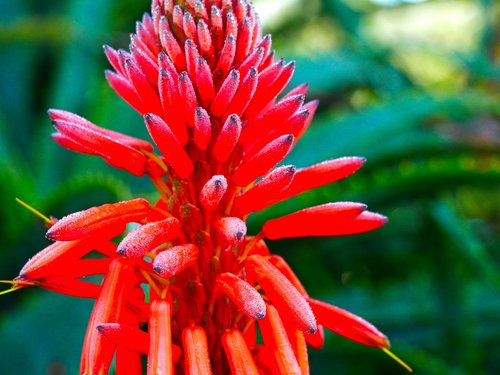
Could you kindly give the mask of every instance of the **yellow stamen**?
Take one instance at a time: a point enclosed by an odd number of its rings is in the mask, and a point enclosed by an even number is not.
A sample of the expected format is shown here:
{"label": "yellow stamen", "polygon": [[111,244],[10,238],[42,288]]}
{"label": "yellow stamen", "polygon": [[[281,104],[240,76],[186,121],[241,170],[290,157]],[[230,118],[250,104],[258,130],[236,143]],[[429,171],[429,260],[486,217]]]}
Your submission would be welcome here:
{"label": "yellow stamen", "polygon": [[249,319],[247,323],[245,325],[242,331],[243,334],[245,334],[252,325],[255,324],[255,320],[251,319]]}
{"label": "yellow stamen", "polygon": [[403,367],[409,372],[413,372],[413,369],[403,361],[403,360],[398,357],[387,348],[382,348],[382,350],[399,364]]}
{"label": "yellow stamen", "polygon": [[35,284],[34,283],[29,281],[6,280],[0,280],[0,283],[8,284],[12,285],[12,287],[6,290],[0,292],[0,295],[4,295],[22,288],[27,286],[31,286]]}
{"label": "yellow stamen", "polygon": [[153,289],[154,289],[158,296],[162,294],[162,291],[158,286],[151,276],[147,271],[141,270],[141,272],[143,276],[148,282]]}
{"label": "yellow stamen", "polygon": [[248,256],[251,250],[264,236],[262,232],[259,232],[259,233],[251,238],[246,245],[244,249],[242,254],[239,257],[239,262],[240,264],[244,262]]}
{"label": "yellow stamen", "polygon": [[148,150],[141,149],[141,152],[157,163],[162,169],[166,174],[168,172],[168,168],[161,158],[159,156],[152,152],[146,151]]}
{"label": "yellow stamen", "polygon": [[49,224],[53,224],[53,220],[52,220],[28,204],[16,197],[15,200],[24,207],[35,214],[36,215],[40,217],[45,223]]}

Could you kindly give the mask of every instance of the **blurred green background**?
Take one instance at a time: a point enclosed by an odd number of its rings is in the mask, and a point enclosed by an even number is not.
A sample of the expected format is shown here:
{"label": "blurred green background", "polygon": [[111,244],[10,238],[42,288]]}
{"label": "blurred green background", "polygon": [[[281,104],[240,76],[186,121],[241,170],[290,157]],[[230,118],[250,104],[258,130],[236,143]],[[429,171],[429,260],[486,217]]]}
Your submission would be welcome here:
{"label": "blurred green background", "polygon": [[[500,374],[500,111],[500,2],[492,0],[255,0],[266,32],[272,32],[277,55],[298,61],[293,83],[310,82],[310,99],[319,98],[322,104],[310,129],[287,160],[300,167],[338,156],[359,155],[369,158],[364,168],[347,180],[306,193],[252,217],[250,227],[254,234],[266,219],[307,206],[335,200],[354,200],[367,203],[371,210],[390,216],[389,224],[373,233],[349,237],[273,241],[269,247],[287,258],[312,296],[329,301],[367,318],[391,338],[394,351],[413,367],[416,374],[455,375]],[[150,182],[111,168],[99,158],[71,153],[56,146],[49,138],[52,128],[45,111],[50,107],[73,111],[100,125],[138,136],[147,137],[140,116],[126,106],[106,85],[102,71],[108,67],[100,46],[105,43],[124,49],[135,23],[149,7],[149,0],[0,0],[0,278],[14,278],[26,260],[47,243],[41,221],[14,202],[16,196],[47,213],[59,217],[72,211],[153,192]],[[0,296],[0,374],[77,374],[81,342],[92,302],[53,294],[36,288]],[[404,370],[378,350],[362,347],[329,333],[323,351],[310,350],[311,374],[404,374]]]}

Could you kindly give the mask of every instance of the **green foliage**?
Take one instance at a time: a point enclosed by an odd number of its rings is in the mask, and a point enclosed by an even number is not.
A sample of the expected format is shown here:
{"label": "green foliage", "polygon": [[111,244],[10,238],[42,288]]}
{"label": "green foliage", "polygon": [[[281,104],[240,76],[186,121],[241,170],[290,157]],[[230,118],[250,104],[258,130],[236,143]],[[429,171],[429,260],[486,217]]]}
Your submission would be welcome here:
{"label": "green foliage", "polygon": [[[435,1],[384,8],[362,0],[302,0],[271,29],[278,53],[298,62],[292,84],[310,82],[310,97],[322,99],[316,118],[287,161],[301,167],[329,158],[351,155],[365,156],[368,161],[358,173],[348,179],[298,196],[251,217],[251,230],[255,233],[265,220],[310,205],[336,200],[353,200],[369,203],[370,209],[388,215],[391,223],[374,233],[342,238],[301,239],[271,242],[271,249],[287,258],[310,293],[366,317],[392,339],[394,351],[414,367],[419,375],[500,374],[499,228],[500,224],[500,120],[498,20],[499,5],[491,1]],[[0,272],[2,278],[13,278],[27,258],[46,245],[42,223],[14,202],[16,196],[47,214],[58,216],[108,201],[116,201],[152,191],[148,183],[109,168],[102,160],[61,150],[50,141],[51,127],[45,112],[48,107],[62,108],[86,116],[98,124],[137,136],[145,136],[140,118],[105,86],[102,71],[107,67],[100,48],[103,43],[125,48],[135,20],[140,18],[149,2],[106,0],[12,1],[0,2],[0,181],[1,213]],[[0,298],[0,355],[3,374],[45,374],[58,363],[70,374],[76,373],[85,320],[90,308],[90,303],[37,291],[10,294]],[[390,12],[424,12],[437,4],[476,6],[480,33],[471,52],[440,50],[402,38],[393,44],[380,42],[369,22]],[[403,370],[378,351],[360,347],[328,333],[324,350],[311,352],[312,374],[402,374]],[[414,61],[404,57],[413,48],[424,56],[438,55],[448,62],[438,68],[459,73],[442,76],[438,83]],[[321,35],[323,25],[329,30]]]}

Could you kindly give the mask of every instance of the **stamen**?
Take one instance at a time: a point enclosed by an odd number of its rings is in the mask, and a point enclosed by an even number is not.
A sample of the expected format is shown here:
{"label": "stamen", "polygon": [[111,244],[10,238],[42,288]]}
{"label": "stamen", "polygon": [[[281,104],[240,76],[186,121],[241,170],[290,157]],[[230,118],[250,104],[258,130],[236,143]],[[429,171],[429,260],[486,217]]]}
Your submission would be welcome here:
{"label": "stamen", "polygon": [[36,284],[35,283],[30,281],[7,280],[0,280],[0,283],[8,284],[12,285],[12,287],[6,290],[0,292],[0,295],[4,295],[10,293],[28,286],[32,286]]}
{"label": "stamen", "polygon": [[409,372],[413,372],[413,369],[408,365],[401,359],[398,357],[387,348],[382,348],[382,351],[386,353],[387,355],[393,359],[399,364],[403,367]]}
{"label": "stamen", "polygon": [[55,221],[46,216],[36,209],[23,201],[20,199],[16,197],[15,199],[17,203],[21,204],[24,207],[33,213],[38,216],[48,225],[53,225]]}

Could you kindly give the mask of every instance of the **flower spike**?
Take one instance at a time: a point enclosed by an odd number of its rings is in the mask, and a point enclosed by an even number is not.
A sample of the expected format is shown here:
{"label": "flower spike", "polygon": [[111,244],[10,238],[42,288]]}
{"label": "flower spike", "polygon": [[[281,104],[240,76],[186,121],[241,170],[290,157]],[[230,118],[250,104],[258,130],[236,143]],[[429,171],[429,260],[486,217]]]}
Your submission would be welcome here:
{"label": "flower spike", "polygon": [[[259,231],[247,226],[248,216],[289,198],[349,176],[364,164],[364,157],[350,157],[334,159],[300,168],[282,162],[310,126],[319,101],[306,101],[307,83],[286,91],[295,69],[295,62],[277,58],[270,35],[263,35],[259,19],[250,0],[151,0],[151,10],[137,22],[127,50],[104,46],[104,52],[112,69],[104,73],[111,88],[143,118],[150,141],[136,138],[99,126],[75,114],[61,110],[48,110],[55,129],[52,139],[66,149],[103,158],[109,165],[149,179],[157,190],[155,205],[142,198],[96,206],[55,220],[18,201],[43,219],[48,229],[47,238],[56,241],[37,253],[24,265],[19,274],[0,295],[32,285],[63,294],[96,299],[83,344],[80,374],[106,375],[110,373],[143,375],[143,356],[147,357],[147,374],[309,374],[308,344],[318,349],[324,345],[323,326],[363,344],[378,347],[405,366],[389,349],[389,340],[372,325],[350,313],[312,298],[284,259],[271,253],[267,240],[305,236],[332,236],[360,233],[376,229],[388,220],[383,216],[366,210],[365,204],[350,202],[324,203],[266,221]],[[100,286],[83,278],[92,275],[104,275]]]}

